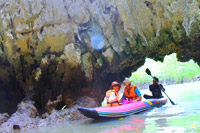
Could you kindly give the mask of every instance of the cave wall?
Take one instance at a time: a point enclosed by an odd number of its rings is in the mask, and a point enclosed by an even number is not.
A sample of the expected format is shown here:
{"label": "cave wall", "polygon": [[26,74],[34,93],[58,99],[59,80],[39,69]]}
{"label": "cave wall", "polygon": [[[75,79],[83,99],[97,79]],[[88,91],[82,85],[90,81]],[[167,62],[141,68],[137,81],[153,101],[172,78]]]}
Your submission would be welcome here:
{"label": "cave wall", "polygon": [[[64,98],[64,103],[70,106],[72,102],[82,95],[94,97],[100,101],[113,80],[121,81],[133,71],[144,64],[145,58],[147,57],[162,61],[164,56],[175,52],[180,61],[186,61],[192,59],[200,64],[199,56],[200,50],[199,39],[200,41],[200,0],[194,0],[130,0],[66,0],[11,0],[3,1],[0,1],[0,69],[0,79],[5,85],[9,85],[11,89],[6,90],[1,87],[2,93],[10,92],[11,93],[19,92],[19,95],[9,95],[18,99],[20,99],[28,95],[37,103],[38,108],[44,108],[48,99],[54,99],[61,93]],[[6,98],[1,101],[8,101]],[[5,69],[10,69],[5,73]]]}

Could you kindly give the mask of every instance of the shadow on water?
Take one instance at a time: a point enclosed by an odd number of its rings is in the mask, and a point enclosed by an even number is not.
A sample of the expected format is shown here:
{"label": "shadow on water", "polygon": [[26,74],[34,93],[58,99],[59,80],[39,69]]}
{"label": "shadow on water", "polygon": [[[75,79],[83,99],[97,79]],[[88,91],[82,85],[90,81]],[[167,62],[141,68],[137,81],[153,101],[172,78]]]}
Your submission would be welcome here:
{"label": "shadow on water", "polygon": [[99,120],[97,120],[93,119],[83,124],[95,124],[100,123],[111,122],[119,120],[119,118],[113,118],[113,119]]}

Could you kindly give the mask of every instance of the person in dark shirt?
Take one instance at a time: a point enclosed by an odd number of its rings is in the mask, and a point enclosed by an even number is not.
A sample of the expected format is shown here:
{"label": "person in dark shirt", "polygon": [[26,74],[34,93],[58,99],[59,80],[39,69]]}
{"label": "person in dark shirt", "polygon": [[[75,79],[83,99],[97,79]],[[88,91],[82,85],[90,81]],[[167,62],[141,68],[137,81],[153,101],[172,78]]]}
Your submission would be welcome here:
{"label": "person in dark shirt", "polygon": [[142,96],[146,99],[155,98],[162,98],[163,97],[161,92],[162,90],[165,91],[165,90],[162,84],[159,84],[159,79],[157,77],[153,77],[153,85],[152,83],[149,87],[149,89],[152,93],[152,96],[148,95],[145,94],[145,95]]}

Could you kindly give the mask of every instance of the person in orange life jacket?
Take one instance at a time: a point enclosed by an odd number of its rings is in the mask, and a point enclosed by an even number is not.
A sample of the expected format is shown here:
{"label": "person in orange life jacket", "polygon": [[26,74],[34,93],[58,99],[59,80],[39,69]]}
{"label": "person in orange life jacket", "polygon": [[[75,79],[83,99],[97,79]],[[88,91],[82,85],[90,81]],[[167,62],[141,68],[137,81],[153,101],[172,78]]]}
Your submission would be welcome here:
{"label": "person in orange life jacket", "polygon": [[[124,95],[121,100],[120,102],[123,104],[133,103],[134,102],[141,101],[142,97],[141,98],[141,93],[140,92],[136,86],[131,86],[131,82],[129,82],[124,89]],[[129,100],[126,99],[127,97],[128,99]]]}
{"label": "person in orange life jacket", "polygon": [[161,91],[161,90],[165,91],[165,87],[164,89],[162,84],[157,84],[159,83],[159,79],[157,77],[153,77],[153,85],[152,83],[149,87],[149,89],[152,93],[152,96],[144,94],[146,95],[142,96],[146,99],[155,98],[162,98],[163,97]]}
{"label": "person in orange life jacket", "polygon": [[116,81],[115,81],[113,82],[112,83],[110,88],[106,93],[107,107],[112,107],[120,105],[119,104],[119,97],[118,92],[121,87],[121,85]]}

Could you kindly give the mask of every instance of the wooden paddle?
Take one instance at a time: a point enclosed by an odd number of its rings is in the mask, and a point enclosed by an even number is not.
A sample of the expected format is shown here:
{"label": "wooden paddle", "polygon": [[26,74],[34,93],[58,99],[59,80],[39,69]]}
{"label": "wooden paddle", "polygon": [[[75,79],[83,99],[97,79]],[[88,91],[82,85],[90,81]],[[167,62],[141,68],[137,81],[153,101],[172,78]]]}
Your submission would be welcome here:
{"label": "wooden paddle", "polygon": [[[165,90],[164,92],[162,88],[162,92],[165,93],[165,94],[168,98],[173,106],[174,105],[176,104],[171,100],[171,98],[166,94]],[[153,78],[152,74],[151,76],[151,72],[147,67],[146,72],[147,74]]]}

